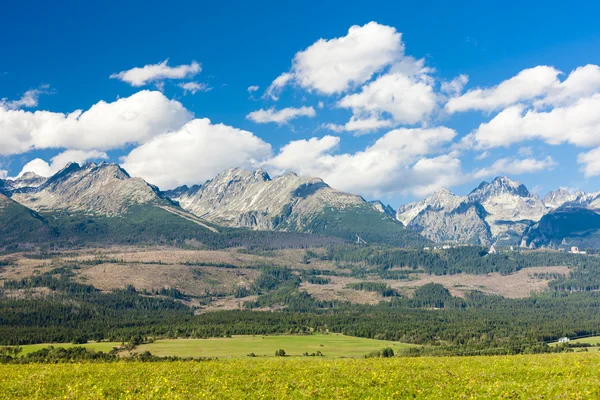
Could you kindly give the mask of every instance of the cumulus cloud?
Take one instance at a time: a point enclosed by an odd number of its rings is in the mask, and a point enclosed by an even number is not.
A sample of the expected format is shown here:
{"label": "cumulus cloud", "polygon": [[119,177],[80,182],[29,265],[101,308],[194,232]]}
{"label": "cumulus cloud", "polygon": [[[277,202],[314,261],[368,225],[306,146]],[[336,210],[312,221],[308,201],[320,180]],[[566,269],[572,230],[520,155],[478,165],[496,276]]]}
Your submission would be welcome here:
{"label": "cumulus cloud", "polygon": [[225,169],[236,166],[243,167],[252,166],[271,155],[271,146],[250,132],[238,129],[222,124],[212,124],[209,119],[193,119],[179,129],[171,132],[160,135],[137,147],[122,159],[122,166],[132,175],[141,177],[163,189],[168,189],[185,184],[193,184],[205,181],[212,178]]}
{"label": "cumulus cloud", "polygon": [[436,108],[436,97],[432,85],[432,81],[425,72],[409,75],[402,72],[396,72],[383,75],[363,87],[360,92],[346,96],[339,101],[338,106],[344,108],[350,108],[356,116],[376,116],[378,120],[389,114],[396,123],[407,124],[415,124],[425,119]]}
{"label": "cumulus cloud", "polygon": [[43,85],[36,89],[31,89],[25,92],[19,99],[15,100],[9,100],[5,98],[0,99],[0,107],[9,110],[15,110],[23,108],[32,108],[38,106],[39,96],[48,92],[49,85]]}
{"label": "cumulus cloud", "polygon": [[7,170],[1,170],[0,168],[0,179],[5,179],[7,178],[8,172]]}
{"label": "cumulus cloud", "polygon": [[250,85],[247,89],[248,93],[252,93],[258,91],[260,87],[255,85],[251,86]]}
{"label": "cumulus cloud", "polygon": [[317,114],[313,107],[303,106],[299,108],[288,107],[278,111],[273,107],[269,109],[262,109],[249,113],[245,118],[254,122],[263,124],[273,122],[281,125],[286,123],[293,119],[301,117],[313,117]]}
{"label": "cumulus cloud", "polygon": [[90,160],[107,159],[108,157],[106,153],[94,150],[89,151],[75,150],[67,150],[53,157],[49,163],[39,158],[33,160],[24,165],[19,175],[20,176],[27,172],[33,172],[44,177],[50,177],[62,169],[67,163],[72,162],[82,164]]}
{"label": "cumulus cloud", "polygon": [[199,63],[195,61],[188,65],[185,64],[173,67],[168,66],[168,59],[167,59],[157,64],[149,64],[142,67],[137,67],[110,75],[110,78],[117,79],[130,84],[131,86],[138,87],[143,86],[156,81],[160,81],[166,79],[183,79],[191,77],[197,74],[201,71],[201,67]]}
{"label": "cumulus cloud", "polygon": [[477,179],[501,175],[515,175],[538,172],[552,169],[556,164],[554,160],[549,156],[544,159],[526,158],[527,159],[506,158],[502,158],[495,161],[492,165],[478,170],[473,173],[473,177]]}
{"label": "cumulus cloud", "polygon": [[189,93],[194,94],[200,91],[205,92],[212,90],[212,88],[208,86],[208,85],[204,83],[192,82],[185,82],[187,83],[182,83],[178,84],[179,87],[183,89],[185,94]]}
{"label": "cumulus cloud", "polygon": [[513,77],[493,87],[484,89],[480,88],[472,89],[468,91],[460,97],[451,98],[446,104],[445,109],[450,113],[473,110],[491,111],[511,105],[521,101],[533,99],[544,94],[554,85],[559,84],[558,76],[561,72],[552,67],[546,66],[538,66],[533,68],[523,70]]}
{"label": "cumulus cloud", "polygon": [[515,76],[493,87],[472,89],[461,96],[449,99],[445,107],[446,111],[452,113],[473,110],[492,111],[524,102],[531,103],[536,107],[568,105],[584,97],[590,96],[600,90],[600,67],[590,64],[573,70],[564,81],[560,82],[559,77],[562,73],[553,67],[547,66],[538,66],[521,71]]}
{"label": "cumulus cloud", "polygon": [[342,125],[334,124],[330,123],[323,126],[331,131],[338,132],[354,132],[358,136],[376,131],[383,128],[388,128],[392,126],[392,121],[388,120],[381,120],[376,117],[372,117],[363,119],[359,119],[353,116],[352,116],[346,124]]}
{"label": "cumulus cloud", "polygon": [[166,98],[162,93],[155,91],[140,91],[127,98],[122,98],[111,103],[100,101],[85,111],[79,110],[66,114],[47,111],[30,112],[22,110],[10,110],[0,106],[0,124],[2,131],[0,138],[0,155],[18,154],[34,149],[61,148],[87,150],[92,149],[105,150],[118,148],[128,144],[142,143],[157,135],[180,127],[194,117],[180,102]]}
{"label": "cumulus cloud", "polygon": [[600,90],[600,66],[590,64],[585,66],[579,67],[570,73],[568,77],[561,83],[556,83],[547,91],[547,95],[534,104],[538,107],[549,105],[562,105],[571,104],[580,98],[590,96],[596,93]]}
{"label": "cumulus cloud", "polygon": [[582,165],[582,170],[586,177],[600,176],[600,146],[588,152],[578,154],[577,162]]}
{"label": "cumulus cloud", "polygon": [[276,174],[292,170],[303,175],[321,177],[329,184],[338,189],[355,193],[374,195],[401,193],[412,193],[418,195],[425,195],[442,187],[454,185],[463,179],[460,160],[457,153],[453,153],[431,156],[432,154],[442,152],[444,148],[457,134],[454,130],[443,127],[428,129],[397,129],[389,132],[364,150],[353,153],[336,154],[335,151],[340,141],[339,137],[329,136],[307,140],[293,141],[283,147],[277,155],[262,164]]}
{"label": "cumulus cloud", "polygon": [[549,144],[556,145],[563,143],[568,143],[584,147],[600,146],[600,93],[585,98],[582,98],[567,106],[553,108],[548,111],[539,111],[520,105],[511,106],[500,112],[490,121],[482,124],[462,141],[467,145],[478,148],[486,148],[506,146],[523,141],[535,139],[542,140]]}
{"label": "cumulus cloud", "polygon": [[292,80],[301,87],[307,90],[328,94],[340,93],[369,80],[376,73],[400,59],[404,52],[404,46],[401,39],[401,34],[392,27],[371,22],[362,26],[351,26],[346,36],[328,40],[320,39],[304,50],[297,53],[293,59],[291,71],[280,76],[273,82],[267,93],[272,93],[284,86]]}

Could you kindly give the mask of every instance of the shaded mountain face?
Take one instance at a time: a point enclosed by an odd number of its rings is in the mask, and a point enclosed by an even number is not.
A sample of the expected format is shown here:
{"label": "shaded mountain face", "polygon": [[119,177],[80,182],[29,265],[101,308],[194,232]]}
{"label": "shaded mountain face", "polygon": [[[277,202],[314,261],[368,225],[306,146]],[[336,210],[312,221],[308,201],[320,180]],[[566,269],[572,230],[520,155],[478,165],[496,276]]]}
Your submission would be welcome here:
{"label": "shaded mountain face", "polygon": [[50,240],[55,236],[55,233],[50,227],[48,223],[42,216],[14,201],[0,193],[0,251],[17,245],[22,247],[32,243],[37,243]]}
{"label": "shaded mountain face", "polygon": [[369,203],[359,196],[341,192],[330,187],[319,178],[300,177],[293,172],[273,179],[263,170],[249,171],[237,167],[223,172],[201,186],[194,186],[186,191],[184,187],[164,193],[179,203],[181,207],[197,216],[217,224],[232,227],[242,227],[259,230],[274,230],[302,232],[336,236],[351,240],[356,239],[355,235],[360,235],[362,239],[404,245],[414,242],[425,243],[423,238],[407,230],[390,214],[391,210],[379,202]]}
{"label": "shaded mountain face", "polygon": [[596,248],[600,247],[600,215],[597,210],[581,207],[567,207],[563,206],[552,211],[546,215],[538,222],[525,232],[522,244],[534,247],[546,247],[575,246],[583,248]]}
{"label": "shaded mountain face", "polygon": [[97,215],[114,216],[122,215],[132,206],[145,204],[166,205],[171,204],[156,188],[150,185],[140,178],[131,178],[125,171],[115,164],[102,163],[98,165],[92,163],[81,166],[75,163],[71,163],[37,187],[17,188],[13,186],[12,199],[27,207],[39,212],[58,211],[78,212]]}

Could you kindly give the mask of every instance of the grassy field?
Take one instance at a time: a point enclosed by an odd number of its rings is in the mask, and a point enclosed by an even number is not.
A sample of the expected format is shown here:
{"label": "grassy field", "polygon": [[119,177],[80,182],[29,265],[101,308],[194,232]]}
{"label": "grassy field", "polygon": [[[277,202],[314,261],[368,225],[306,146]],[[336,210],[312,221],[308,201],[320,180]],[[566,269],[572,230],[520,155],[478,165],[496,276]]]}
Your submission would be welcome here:
{"label": "grassy field", "polygon": [[284,358],[219,360],[198,362],[161,362],[155,363],[123,362],[113,363],[0,365],[0,398],[52,398],[85,399],[100,398],[133,399],[251,398],[277,399],[286,398],[318,398],[329,399],[382,398],[456,399],[473,398],[569,398],[577,399],[600,398],[598,379],[600,375],[600,357],[593,353],[572,353],[521,356],[367,359]]}
{"label": "grassy field", "polygon": [[76,347],[81,347],[81,346],[98,351],[108,352],[114,347],[121,345],[121,342],[91,342],[86,344],[78,344],[78,345],[66,343],[37,344],[31,345],[25,345],[21,346],[22,350],[21,354],[24,355],[50,346],[67,348]]}
{"label": "grassy field", "polygon": [[[164,356],[197,357],[246,357],[250,353],[260,356],[274,357],[276,350],[283,349],[289,355],[301,355],[306,352],[311,353],[321,352],[327,357],[361,357],[372,351],[390,347],[395,351],[412,346],[411,345],[394,342],[352,337],[338,334],[317,334],[313,335],[249,336],[235,336],[231,338],[158,340],[153,343],[139,346],[133,351],[140,353],[149,350],[153,355]],[[86,347],[107,352],[122,343],[115,343],[101,342],[85,344]],[[24,354],[49,346],[49,344],[22,346]],[[56,347],[72,347],[72,344],[51,344]]]}

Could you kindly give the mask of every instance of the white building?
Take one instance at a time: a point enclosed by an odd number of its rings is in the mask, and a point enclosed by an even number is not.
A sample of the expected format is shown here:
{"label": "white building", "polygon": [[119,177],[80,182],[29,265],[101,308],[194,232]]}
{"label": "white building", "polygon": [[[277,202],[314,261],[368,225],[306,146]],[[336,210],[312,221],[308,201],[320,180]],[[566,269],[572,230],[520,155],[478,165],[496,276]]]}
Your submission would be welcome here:
{"label": "white building", "polygon": [[558,339],[558,343],[567,343],[571,340],[567,337],[563,337]]}
{"label": "white building", "polygon": [[494,246],[495,245],[492,245],[489,250],[488,254],[497,254],[497,252]]}

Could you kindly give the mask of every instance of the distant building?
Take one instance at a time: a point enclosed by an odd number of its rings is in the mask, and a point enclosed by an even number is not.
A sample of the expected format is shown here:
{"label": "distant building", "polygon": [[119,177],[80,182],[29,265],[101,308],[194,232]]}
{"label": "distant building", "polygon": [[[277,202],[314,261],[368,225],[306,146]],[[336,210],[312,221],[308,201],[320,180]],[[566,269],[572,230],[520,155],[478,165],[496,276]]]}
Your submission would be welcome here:
{"label": "distant building", "polygon": [[497,254],[497,252],[494,246],[495,245],[492,245],[489,250],[488,254]]}
{"label": "distant building", "polygon": [[570,249],[569,253],[574,254],[585,254],[588,252],[584,251],[580,251],[578,247],[574,246],[573,245]]}
{"label": "distant building", "polygon": [[567,343],[571,340],[567,337],[563,337],[558,339],[558,343]]}

